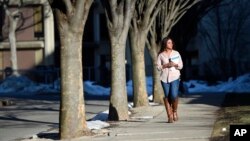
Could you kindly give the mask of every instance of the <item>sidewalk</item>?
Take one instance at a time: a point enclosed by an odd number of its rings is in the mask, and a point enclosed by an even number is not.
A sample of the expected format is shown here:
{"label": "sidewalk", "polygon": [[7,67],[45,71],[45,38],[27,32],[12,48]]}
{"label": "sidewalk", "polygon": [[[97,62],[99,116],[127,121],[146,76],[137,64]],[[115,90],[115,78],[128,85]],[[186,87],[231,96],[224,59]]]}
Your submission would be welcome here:
{"label": "sidewalk", "polygon": [[[186,95],[185,97],[181,97],[178,110],[179,121],[171,124],[165,122],[167,121],[165,109],[164,109],[163,105],[158,105],[145,107],[133,108],[131,117],[129,121],[113,122],[109,122],[111,126],[107,128],[94,131],[99,134],[92,136],[87,136],[70,140],[73,141],[165,141],[209,141],[212,131],[214,122],[216,118],[216,111],[221,107],[219,107],[224,98],[224,94],[203,94],[201,95]],[[48,124],[50,127],[54,126],[53,129],[57,129],[58,123],[58,115],[52,115],[48,112],[47,115],[48,123],[40,123],[47,127],[47,131],[44,127],[45,134],[44,138],[25,139],[22,141],[49,141],[53,140],[53,136],[58,135],[58,130],[48,130]],[[108,107],[108,101],[98,101],[90,102],[86,101],[87,104],[86,109],[86,115],[90,118],[97,114],[98,112],[106,110]],[[24,132],[25,128],[31,128],[27,125],[22,125],[22,128],[17,128],[15,133],[20,132]],[[5,132],[10,136],[15,132]],[[39,112],[34,107],[33,109],[34,111]],[[6,124],[4,128],[8,128],[8,124]],[[91,108],[87,106],[95,106]],[[50,124],[51,119],[53,124]],[[3,127],[2,124],[0,130]],[[42,132],[36,132],[37,134]],[[50,109],[53,111],[53,108]]]}
{"label": "sidewalk", "polygon": [[[12,101],[15,105],[0,107],[0,141],[19,141],[23,139],[31,137],[43,132],[48,132],[53,131],[58,129],[59,123],[59,106],[60,104],[59,99],[60,99],[58,95],[31,95],[33,96],[27,95],[20,94],[20,96],[13,96],[9,97],[1,95],[0,100],[7,100]],[[99,113],[108,109],[109,103],[107,100],[86,100],[85,105],[86,119],[90,119],[94,117]]]}
{"label": "sidewalk", "polygon": [[221,103],[224,98],[224,94],[206,94],[202,95],[190,95],[186,97],[180,98],[179,110],[178,111],[179,117],[179,121],[172,124],[166,122],[167,119],[165,110],[162,105],[158,106],[154,106],[144,107],[134,109],[135,114],[133,114],[128,122],[117,122],[111,123],[112,127],[107,129],[103,132],[107,132],[106,135],[93,137],[84,137],[73,140],[76,141],[134,141],[192,141],[209,141],[213,129],[213,125],[216,118],[216,111],[218,110]]}

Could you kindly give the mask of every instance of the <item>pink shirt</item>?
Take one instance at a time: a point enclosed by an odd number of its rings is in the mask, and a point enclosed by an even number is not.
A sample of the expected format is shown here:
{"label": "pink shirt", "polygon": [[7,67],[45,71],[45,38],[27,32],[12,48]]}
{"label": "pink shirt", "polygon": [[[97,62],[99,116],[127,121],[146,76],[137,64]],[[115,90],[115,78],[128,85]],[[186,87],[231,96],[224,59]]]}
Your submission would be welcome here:
{"label": "pink shirt", "polygon": [[[157,69],[161,71],[160,76],[160,80],[166,83],[167,83],[171,82],[180,78],[180,71],[183,67],[183,63],[181,57],[181,56],[178,51],[172,50],[172,53],[171,51],[170,56],[166,56],[168,55],[164,52],[162,52],[158,55],[157,64]],[[164,68],[163,70],[162,65],[165,64],[169,63],[169,59],[171,59],[171,61],[179,65],[177,66],[179,67]]]}

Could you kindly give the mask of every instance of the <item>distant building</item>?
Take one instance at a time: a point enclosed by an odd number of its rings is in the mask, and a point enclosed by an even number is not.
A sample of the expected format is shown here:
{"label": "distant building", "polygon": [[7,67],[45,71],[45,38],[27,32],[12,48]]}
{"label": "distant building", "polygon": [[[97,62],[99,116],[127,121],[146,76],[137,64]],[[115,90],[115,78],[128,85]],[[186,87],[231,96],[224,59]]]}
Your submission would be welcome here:
{"label": "distant building", "polygon": [[[99,82],[108,83],[109,85],[110,77],[110,69],[111,61],[110,57],[111,57],[109,34],[106,23],[106,20],[105,13],[100,1],[96,0],[93,4],[90,10],[87,22],[84,30],[83,53],[83,58],[84,56],[83,62],[84,66],[83,67],[84,79],[86,80],[90,80]],[[132,78],[132,74],[131,69],[132,69],[131,62],[131,56],[130,49],[129,38],[127,39],[126,50],[126,57],[125,55],[126,63],[126,79],[129,80]],[[149,54],[146,48],[145,49],[146,76],[152,75],[152,65]]]}
{"label": "distant building", "polygon": [[[55,65],[54,58],[55,45],[54,32],[54,20],[52,11],[48,2],[45,0],[34,1],[27,3],[24,0],[24,4],[19,8],[21,15],[17,26],[16,35],[17,54],[18,66],[20,73],[33,69],[38,66],[51,66]],[[10,46],[8,38],[9,29],[8,31],[9,23],[8,17],[5,13],[5,11],[1,5],[0,10],[0,78],[5,78],[4,70],[11,67],[10,60]],[[14,11],[18,8],[15,0],[10,0],[9,7],[10,11]]]}
{"label": "distant building", "polygon": [[[60,45],[59,36],[51,8],[46,0],[42,0],[36,1],[30,3],[19,9],[22,13],[23,19],[19,25],[19,29],[16,31],[18,59],[18,66],[21,71],[28,71],[37,68],[52,66],[59,68],[60,66],[60,59],[59,55]],[[96,0],[91,7],[84,31],[83,44],[83,80],[89,80],[106,85],[110,85],[111,73],[111,56],[109,35],[106,23],[105,13],[100,1]],[[5,77],[4,70],[10,66],[10,49],[8,39],[8,20],[2,7],[0,9],[0,79]],[[129,80],[132,78],[131,65],[131,60],[129,38],[126,46],[126,79]],[[152,74],[152,67],[150,58],[146,48],[145,50],[146,68],[146,75],[148,76]],[[17,1],[11,0],[13,4],[10,9],[14,9],[18,7],[14,4]]]}

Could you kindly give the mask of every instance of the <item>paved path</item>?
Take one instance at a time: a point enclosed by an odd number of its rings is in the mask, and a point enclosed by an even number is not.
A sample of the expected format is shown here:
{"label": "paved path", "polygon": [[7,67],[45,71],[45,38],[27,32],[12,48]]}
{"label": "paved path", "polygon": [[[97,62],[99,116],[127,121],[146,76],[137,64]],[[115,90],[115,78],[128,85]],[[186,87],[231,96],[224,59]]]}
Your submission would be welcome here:
{"label": "paved path", "polygon": [[[13,101],[16,105],[0,107],[0,141],[6,141],[19,140],[30,137],[37,134],[41,132],[52,130],[58,128],[59,120],[59,99],[58,95],[38,95],[36,96],[15,96],[15,98],[1,97],[0,96],[0,100],[8,100]],[[102,100],[87,100],[86,103],[86,119],[91,119],[99,113],[103,111],[108,109],[108,105],[109,105],[108,101]]]}
{"label": "paved path", "polygon": [[[214,122],[216,118],[216,112],[218,109],[224,98],[224,94],[203,94],[201,95],[190,95],[180,98],[179,109],[178,107],[179,121],[171,124],[166,122],[166,113],[164,107],[161,105],[136,108],[133,109],[131,117],[129,121],[117,122],[110,122],[111,126],[107,128],[95,131],[98,133],[96,136],[73,139],[72,141],[149,141],[209,141],[212,131]],[[56,129],[58,125],[58,101],[40,101],[31,106],[21,106],[18,110],[18,106],[14,109],[6,111],[0,110],[0,141],[3,136],[7,139],[7,137],[12,136],[14,132],[15,135],[24,138],[42,132],[47,131],[47,133],[53,133],[49,136],[42,139],[30,139],[35,141],[54,140],[52,134],[57,134],[57,130],[50,131],[47,129]],[[86,110],[87,120],[93,117],[98,113],[107,109],[108,107],[108,101],[86,101]],[[39,104],[39,102],[46,103],[44,104]],[[12,140],[16,138],[8,138]],[[28,100],[24,103],[30,102]]]}

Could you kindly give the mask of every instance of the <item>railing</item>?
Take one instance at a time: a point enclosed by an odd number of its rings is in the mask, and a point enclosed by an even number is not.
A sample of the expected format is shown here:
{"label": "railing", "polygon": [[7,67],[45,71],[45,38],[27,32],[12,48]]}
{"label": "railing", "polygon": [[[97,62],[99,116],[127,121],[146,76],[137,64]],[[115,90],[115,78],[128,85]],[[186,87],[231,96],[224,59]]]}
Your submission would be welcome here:
{"label": "railing", "polygon": [[[19,73],[22,75],[26,76],[32,80],[42,83],[52,83],[56,80],[60,78],[60,68],[58,68],[51,66],[38,66],[34,68],[29,70],[18,70],[18,74]],[[104,81],[108,83],[111,79],[111,72],[105,68],[101,67],[83,67],[83,79],[86,80],[100,82],[102,83]],[[2,80],[11,75],[13,71],[11,68],[7,68],[3,70],[0,70],[0,81],[2,78]],[[127,65],[126,68],[126,79],[127,81],[131,79],[132,77],[132,70],[131,66]],[[152,66],[147,65],[146,68],[146,75],[148,76],[152,74]]]}
{"label": "railing", "polygon": [[[22,75],[26,76],[33,80],[37,82],[44,83],[52,83],[56,80],[59,79],[60,75],[60,70],[59,68],[43,66],[39,66],[33,69],[27,70],[18,70],[17,72]],[[14,71],[10,68],[8,67],[3,70],[0,70],[0,73],[1,79],[5,79],[5,78],[10,76],[13,72]]]}

